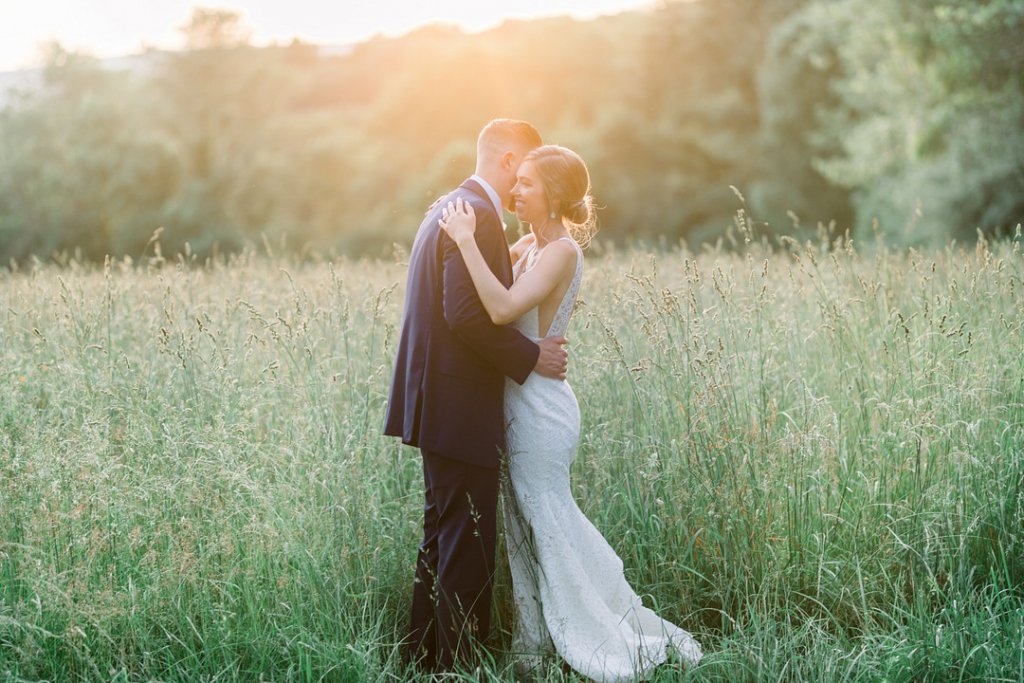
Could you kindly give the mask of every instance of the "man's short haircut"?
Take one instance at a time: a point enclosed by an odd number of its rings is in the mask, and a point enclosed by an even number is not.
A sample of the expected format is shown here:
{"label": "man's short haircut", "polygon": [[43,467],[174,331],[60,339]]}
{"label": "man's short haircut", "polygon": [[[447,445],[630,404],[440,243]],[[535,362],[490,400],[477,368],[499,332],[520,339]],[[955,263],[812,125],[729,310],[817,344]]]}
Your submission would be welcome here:
{"label": "man's short haircut", "polygon": [[528,151],[541,146],[543,142],[539,132],[529,123],[525,121],[502,118],[491,120],[481,131],[477,145],[479,154],[485,150],[497,152],[502,152],[509,149],[517,149]]}

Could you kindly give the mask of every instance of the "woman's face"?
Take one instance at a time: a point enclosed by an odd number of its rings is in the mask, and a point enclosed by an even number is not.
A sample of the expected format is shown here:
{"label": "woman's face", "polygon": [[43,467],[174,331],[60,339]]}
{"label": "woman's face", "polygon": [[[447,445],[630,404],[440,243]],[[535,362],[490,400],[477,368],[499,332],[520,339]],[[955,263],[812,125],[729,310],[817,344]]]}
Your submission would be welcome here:
{"label": "woman's face", "polygon": [[517,174],[517,181],[512,190],[515,212],[520,221],[536,225],[542,225],[550,211],[544,185],[536,174],[533,162],[526,161],[521,164]]}

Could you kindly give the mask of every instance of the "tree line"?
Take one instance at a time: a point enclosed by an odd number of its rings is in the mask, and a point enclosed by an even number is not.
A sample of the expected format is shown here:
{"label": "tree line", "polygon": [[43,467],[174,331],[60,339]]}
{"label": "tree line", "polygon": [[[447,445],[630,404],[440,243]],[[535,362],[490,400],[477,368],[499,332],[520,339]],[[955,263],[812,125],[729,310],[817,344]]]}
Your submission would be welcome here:
{"label": "tree line", "polygon": [[425,207],[472,170],[476,132],[492,116],[530,119],[548,140],[575,148],[590,165],[603,240],[712,242],[733,230],[738,207],[748,219],[739,227],[762,234],[806,236],[821,222],[855,237],[917,245],[1011,234],[1024,215],[1024,5],[1015,0],[964,3],[947,0],[698,0],[587,21],[562,18],[509,22],[479,35],[436,24],[397,38],[378,37],[336,54],[303,43],[258,48],[250,45],[240,16],[225,11],[197,9],[183,30],[188,50],[150,55],[145,69],[108,70],[95,60],[52,45],[40,85],[8,98],[0,112],[0,263],[76,250],[86,259],[144,254],[157,228],[165,252],[226,253],[263,240],[300,252],[384,255],[410,243]]}

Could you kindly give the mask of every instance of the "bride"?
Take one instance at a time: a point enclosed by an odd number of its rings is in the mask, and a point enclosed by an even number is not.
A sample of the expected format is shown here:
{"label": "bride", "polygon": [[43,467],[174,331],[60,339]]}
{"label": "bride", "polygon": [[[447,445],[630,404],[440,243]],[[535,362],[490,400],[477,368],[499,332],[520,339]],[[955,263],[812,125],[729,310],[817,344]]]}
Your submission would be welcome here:
{"label": "bride", "polygon": [[[505,397],[509,480],[503,508],[517,619],[513,644],[520,670],[538,666],[545,655],[555,651],[576,671],[597,682],[630,681],[646,677],[674,651],[688,665],[696,664],[703,655],[693,636],[647,609],[625,580],[622,561],[576,505],[569,486],[569,467],[575,456],[580,430],[579,406],[568,383],[534,374],[522,385],[506,380]],[[457,244],[485,309],[496,324],[511,323],[525,335],[537,339],[553,334],[565,335],[581,282],[583,255],[577,239],[585,240],[594,223],[589,174],[580,156],[566,148],[549,144],[535,149],[521,163],[512,193],[518,218],[532,229],[511,248],[514,284],[507,290],[488,268],[474,238],[475,214],[469,203],[448,204],[439,224]]]}

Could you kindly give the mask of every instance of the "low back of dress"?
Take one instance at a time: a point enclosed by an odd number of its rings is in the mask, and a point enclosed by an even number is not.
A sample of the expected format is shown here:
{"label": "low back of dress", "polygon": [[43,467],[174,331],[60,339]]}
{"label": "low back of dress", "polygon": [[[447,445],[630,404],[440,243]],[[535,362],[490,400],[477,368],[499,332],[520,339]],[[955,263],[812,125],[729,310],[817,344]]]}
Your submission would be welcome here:
{"label": "low back of dress", "polygon": [[[550,325],[544,336],[560,335],[564,336],[567,330],[578,295],[582,277],[582,270],[583,262],[582,251],[577,243],[569,237],[564,237],[559,239],[569,241],[577,249],[577,261],[574,276],[558,307]],[[526,313],[512,324],[524,335],[536,340],[540,338],[539,325],[539,307],[535,307]],[[515,279],[532,268],[539,253],[535,243],[515,264],[513,270],[513,278]]]}

